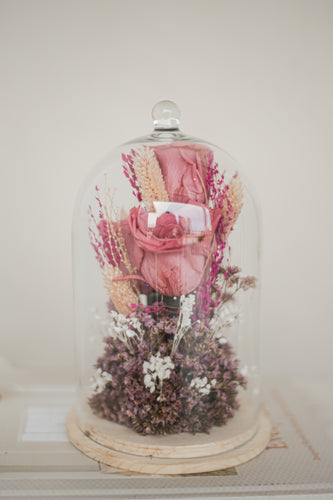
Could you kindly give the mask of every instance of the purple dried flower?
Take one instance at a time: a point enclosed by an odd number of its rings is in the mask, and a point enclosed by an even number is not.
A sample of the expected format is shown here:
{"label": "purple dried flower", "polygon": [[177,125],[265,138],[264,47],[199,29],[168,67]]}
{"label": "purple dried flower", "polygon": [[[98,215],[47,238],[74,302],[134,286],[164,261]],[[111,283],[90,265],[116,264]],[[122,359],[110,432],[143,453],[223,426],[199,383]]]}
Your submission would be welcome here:
{"label": "purple dried flower", "polygon": [[97,360],[96,368],[100,368],[111,376],[103,391],[90,397],[89,403],[95,413],[105,418],[125,425],[142,434],[165,434],[183,432],[208,432],[213,425],[224,425],[238,407],[237,392],[239,386],[245,386],[246,382],[238,369],[238,362],[234,357],[231,347],[228,343],[221,344],[217,340],[209,339],[206,334],[208,330],[198,322],[183,337],[172,359],[174,367],[161,385],[156,378],[156,383],[159,388],[151,392],[145,384],[143,364],[156,355],[162,358],[170,356],[178,318],[170,315],[167,307],[163,304],[156,303],[151,306],[138,305],[135,310],[135,317],[143,324],[144,332],[141,342],[134,345],[134,353],[129,352],[124,344],[117,339],[109,337],[105,338],[105,350],[103,356]]}

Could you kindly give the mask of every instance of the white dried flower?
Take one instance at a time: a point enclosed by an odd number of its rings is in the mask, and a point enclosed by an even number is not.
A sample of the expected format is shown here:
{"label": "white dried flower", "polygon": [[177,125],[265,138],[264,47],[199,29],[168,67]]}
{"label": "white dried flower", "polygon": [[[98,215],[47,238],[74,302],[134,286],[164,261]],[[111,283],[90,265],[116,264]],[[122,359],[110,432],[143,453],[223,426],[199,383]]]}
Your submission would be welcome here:
{"label": "white dried flower", "polygon": [[134,337],[136,334],[133,330],[129,329],[127,329],[126,334],[129,338]]}
{"label": "white dried flower", "polygon": [[91,388],[94,392],[98,394],[102,392],[104,390],[107,383],[112,381],[112,376],[109,372],[104,371],[100,368],[98,368],[95,373],[91,380],[92,383]]}
{"label": "white dried flower", "polygon": [[196,299],[195,294],[191,294],[187,296],[182,295],[180,299],[180,312],[172,347],[171,356],[175,353],[183,336],[191,325],[191,318],[194,304]]}
{"label": "white dried flower", "polygon": [[191,320],[192,310],[195,303],[195,294],[191,294],[186,297],[186,296],[182,295],[180,301],[181,308],[180,315],[180,319],[182,315],[181,327],[187,327],[191,326]]}
{"label": "white dried flower", "polygon": [[[143,373],[145,374],[144,381],[145,386],[153,393],[157,389],[161,389],[163,384],[163,380],[167,379],[171,376],[171,372],[174,368],[174,364],[171,360],[170,356],[163,357],[162,359],[159,351],[156,356],[151,356],[150,360],[143,363]],[[158,384],[156,383],[158,378]]]}
{"label": "white dried flower", "polygon": [[200,394],[205,395],[209,394],[212,387],[215,387],[216,383],[216,379],[212,379],[209,384],[207,377],[206,376],[202,378],[197,377],[193,378],[190,384],[190,387],[195,389]]}
{"label": "white dried flower", "polygon": [[221,304],[216,310],[214,315],[210,322],[210,329],[212,332],[212,338],[221,339],[220,343],[224,343],[227,341],[221,338],[224,337],[223,330],[231,327],[234,323],[240,319],[240,313],[239,309],[232,304]]}
{"label": "white dried flower", "polygon": [[95,316],[95,318],[98,322],[99,328],[102,336],[117,339],[124,343],[130,352],[133,352],[133,348],[132,341],[140,341],[143,334],[143,330],[140,321],[134,317],[127,317],[123,314],[116,311],[111,311],[103,316]]}

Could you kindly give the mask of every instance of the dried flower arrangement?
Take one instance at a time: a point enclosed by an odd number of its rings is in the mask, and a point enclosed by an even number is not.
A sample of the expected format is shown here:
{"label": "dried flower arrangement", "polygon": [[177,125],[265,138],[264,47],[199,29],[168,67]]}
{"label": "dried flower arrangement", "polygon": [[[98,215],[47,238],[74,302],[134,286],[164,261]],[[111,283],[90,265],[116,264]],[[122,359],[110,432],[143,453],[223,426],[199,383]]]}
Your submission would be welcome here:
{"label": "dried flower arrangement", "polygon": [[234,305],[234,294],[256,287],[255,277],[242,277],[240,268],[226,264],[225,254],[229,236],[243,207],[243,187],[236,174],[227,185],[209,148],[194,143],[179,143],[141,148],[122,155],[124,173],[130,183],[139,205],[132,207],[127,217],[120,216],[108,189],[102,194],[96,185],[97,217],[90,206],[90,239],[102,271],[110,308],[99,324],[104,336],[104,352],[97,362],[89,403],[94,413],[104,418],[127,426],[142,434],[165,434],[183,432],[208,432],[211,427],[225,424],[239,406],[237,396],[239,386],[245,387],[247,381],[240,372],[238,362],[224,331],[238,319],[239,312]]}

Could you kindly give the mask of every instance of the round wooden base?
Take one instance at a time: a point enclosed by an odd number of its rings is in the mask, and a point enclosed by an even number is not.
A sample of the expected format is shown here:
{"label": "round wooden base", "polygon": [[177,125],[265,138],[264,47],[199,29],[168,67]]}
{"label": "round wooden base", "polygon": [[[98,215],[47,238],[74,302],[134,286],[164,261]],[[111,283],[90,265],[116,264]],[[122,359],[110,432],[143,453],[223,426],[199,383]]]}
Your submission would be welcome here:
{"label": "round wooden base", "polygon": [[[160,438],[156,438],[156,442],[154,446],[154,437],[140,436],[142,442],[147,437],[149,441],[147,447],[140,445],[137,439],[133,439],[132,444],[129,438],[125,440],[102,433],[95,428],[89,426],[81,427],[74,409],[67,417],[67,433],[72,444],[87,456],[106,465],[129,471],[150,474],[171,475],[206,472],[228,468],[244,463],[255,457],[264,450],[270,438],[271,427],[269,419],[265,412],[260,412],[255,428],[241,435],[225,438],[206,444],[207,435],[186,435],[185,440],[194,442],[190,445],[181,442],[183,435],[172,436],[176,443],[172,446],[164,445]],[[121,430],[122,426],[112,424]],[[195,443],[198,436],[199,444]],[[133,437],[137,435],[133,432]]]}

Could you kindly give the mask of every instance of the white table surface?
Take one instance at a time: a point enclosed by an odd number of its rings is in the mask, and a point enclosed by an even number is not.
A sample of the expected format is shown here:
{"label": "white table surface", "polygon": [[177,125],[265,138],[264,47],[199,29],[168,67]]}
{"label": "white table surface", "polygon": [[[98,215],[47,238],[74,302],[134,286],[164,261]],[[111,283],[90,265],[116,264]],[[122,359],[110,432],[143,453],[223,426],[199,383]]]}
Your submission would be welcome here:
{"label": "white table surface", "polygon": [[270,446],[257,458],[236,468],[209,474],[174,477],[135,475],[109,468],[84,456],[67,441],[64,424],[67,412],[74,404],[76,391],[71,387],[32,387],[27,390],[4,392],[0,401],[0,498],[17,499],[22,498],[39,499],[43,498],[118,499],[155,499],[171,498],[175,499],[218,498],[261,498],[273,495],[275,500],[280,498],[333,499],[333,385],[331,381],[314,381],[294,379],[271,379],[265,383],[264,403],[271,416],[274,433]]}

